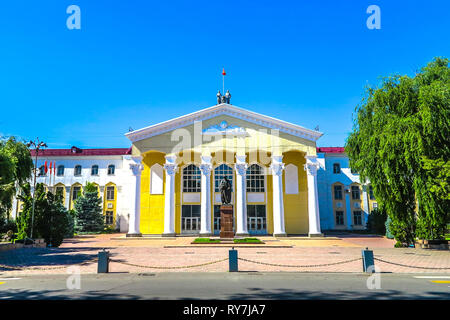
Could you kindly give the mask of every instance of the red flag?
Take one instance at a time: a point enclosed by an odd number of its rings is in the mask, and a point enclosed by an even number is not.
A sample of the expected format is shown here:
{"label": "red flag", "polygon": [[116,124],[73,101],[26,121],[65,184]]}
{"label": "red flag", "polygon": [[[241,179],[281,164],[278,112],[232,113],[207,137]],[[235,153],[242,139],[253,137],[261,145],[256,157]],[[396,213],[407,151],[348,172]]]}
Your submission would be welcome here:
{"label": "red flag", "polygon": [[47,161],[45,161],[44,166],[44,171],[46,175],[48,171]]}
{"label": "red flag", "polygon": [[50,175],[52,172],[52,166],[53,164],[50,160],[49,169]]}
{"label": "red flag", "polygon": [[55,177],[56,171],[56,164],[54,161],[53,168],[53,173]]}
{"label": "red flag", "polygon": [[225,76],[226,74],[225,69],[223,67],[222,75]]}

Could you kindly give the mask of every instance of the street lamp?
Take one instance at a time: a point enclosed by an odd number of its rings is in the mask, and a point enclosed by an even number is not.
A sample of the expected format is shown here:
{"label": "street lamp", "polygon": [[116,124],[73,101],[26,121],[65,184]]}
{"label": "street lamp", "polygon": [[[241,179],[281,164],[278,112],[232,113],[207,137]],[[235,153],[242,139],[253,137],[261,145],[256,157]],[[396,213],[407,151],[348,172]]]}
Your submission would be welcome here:
{"label": "street lamp", "polygon": [[42,148],[46,148],[47,146],[45,142],[39,141],[39,138],[36,138],[35,142],[30,140],[27,144],[27,147],[30,148],[30,147],[34,147],[36,153],[35,156],[35,164],[34,177],[32,205],[32,216],[31,233],[30,238],[33,239],[34,216],[35,206],[36,183],[37,175],[37,161],[39,150]]}

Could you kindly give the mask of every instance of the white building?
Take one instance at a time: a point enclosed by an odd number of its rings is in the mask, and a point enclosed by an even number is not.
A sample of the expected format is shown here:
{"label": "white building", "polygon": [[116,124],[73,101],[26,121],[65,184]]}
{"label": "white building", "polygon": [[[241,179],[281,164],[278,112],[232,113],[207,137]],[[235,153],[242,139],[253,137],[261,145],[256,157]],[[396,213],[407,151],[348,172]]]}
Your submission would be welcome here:
{"label": "white building", "polygon": [[[128,220],[131,212],[130,199],[130,188],[134,188],[129,162],[131,161],[131,148],[83,149],[73,147],[69,149],[54,149],[40,150],[37,159],[37,166],[38,170],[37,183],[43,183],[48,189],[63,195],[63,201],[66,209],[73,209],[75,200],[88,181],[98,186],[103,205],[103,213],[107,224],[118,229],[122,232],[128,231]],[[20,201],[15,200],[13,204],[13,218],[21,209]],[[34,163],[36,155],[33,149],[31,153]],[[50,165],[54,165],[56,170],[50,170]],[[45,170],[45,164],[47,164],[47,174]]]}

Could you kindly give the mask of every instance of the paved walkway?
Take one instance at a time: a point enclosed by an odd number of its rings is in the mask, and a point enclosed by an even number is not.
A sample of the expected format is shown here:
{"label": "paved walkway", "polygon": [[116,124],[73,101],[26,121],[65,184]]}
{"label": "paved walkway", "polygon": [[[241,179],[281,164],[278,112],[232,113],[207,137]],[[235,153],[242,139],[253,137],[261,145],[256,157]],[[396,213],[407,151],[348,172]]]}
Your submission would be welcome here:
{"label": "paved walkway", "polygon": [[[96,259],[99,249],[106,248],[111,254],[110,272],[150,273],[171,271],[176,272],[226,272],[228,268],[228,248],[213,247],[209,248],[191,246],[187,247],[164,247],[180,245],[188,246],[194,237],[179,237],[175,239],[110,240],[119,236],[110,234],[70,239],[66,240],[60,248],[25,248],[0,253],[0,265],[17,266],[16,270],[0,266],[0,275],[5,276],[24,274],[42,274],[67,273],[67,266],[78,265],[82,273],[96,273],[97,269]],[[291,248],[250,247],[238,248],[239,257],[246,260],[239,260],[239,270],[250,272],[272,272],[276,271],[293,272],[362,272],[361,249],[367,247],[374,251],[375,258],[394,263],[390,264],[377,260],[376,264],[382,272],[415,273],[450,273],[450,251],[441,250],[427,250],[416,248],[393,248],[394,241],[379,237],[343,235],[332,239],[303,239],[299,237],[290,237],[283,239],[275,239],[271,237],[260,237],[264,242],[291,245]],[[189,268],[170,269],[169,267],[200,265],[205,265]],[[150,266],[162,268],[146,268],[140,266]],[[220,260],[225,260],[217,263],[207,264]],[[447,268],[445,269],[424,269],[426,268]],[[423,268],[414,268],[405,266],[415,266]],[[20,266],[27,266],[23,270]]]}

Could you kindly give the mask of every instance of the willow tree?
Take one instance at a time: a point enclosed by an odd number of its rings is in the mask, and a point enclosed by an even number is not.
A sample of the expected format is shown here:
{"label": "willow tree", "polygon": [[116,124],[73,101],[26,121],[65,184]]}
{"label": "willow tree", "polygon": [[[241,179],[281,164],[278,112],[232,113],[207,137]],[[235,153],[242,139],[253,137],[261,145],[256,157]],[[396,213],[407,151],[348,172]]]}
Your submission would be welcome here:
{"label": "willow tree", "polygon": [[450,158],[450,72],[447,58],[436,58],[412,77],[397,75],[383,78],[379,87],[368,87],[365,96],[355,111],[353,131],[347,139],[346,150],[350,158],[350,166],[360,172],[362,181],[369,180],[374,189],[374,193],[382,209],[386,211],[391,220],[390,230],[398,241],[412,244],[417,236],[422,239],[438,239],[443,236],[446,223],[449,218],[449,201],[445,185],[448,185],[448,176],[440,173],[439,163],[447,163]]}
{"label": "willow tree", "polygon": [[13,197],[16,195],[18,187],[25,183],[31,176],[33,165],[32,159],[29,151],[27,147],[24,143],[17,141],[13,136],[8,139],[0,139],[0,218],[3,218],[5,212],[8,216],[12,206]]}

